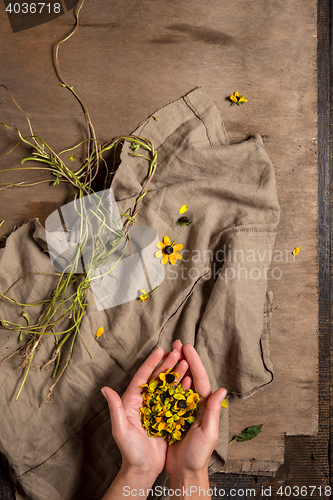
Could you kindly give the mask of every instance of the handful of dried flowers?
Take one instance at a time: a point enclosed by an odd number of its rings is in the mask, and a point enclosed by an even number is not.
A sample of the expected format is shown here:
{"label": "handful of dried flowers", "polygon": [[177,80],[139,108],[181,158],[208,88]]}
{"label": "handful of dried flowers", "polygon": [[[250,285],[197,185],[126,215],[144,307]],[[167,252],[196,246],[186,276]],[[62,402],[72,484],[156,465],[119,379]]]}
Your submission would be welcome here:
{"label": "handful of dried flowers", "polygon": [[192,423],[196,420],[195,415],[197,411],[200,399],[199,394],[190,389],[186,391],[182,388],[180,384],[175,383],[175,379],[179,378],[179,374],[168,369],[165,373],[161,373],[158,377],[153,379],[148,383],[141,386],[144,389],[142,393],[144,406],[140,408],[140,415],[143,427],[147,430],[149,436],[154,437],[162,437],[167,441],[169,445],[182,439]]}

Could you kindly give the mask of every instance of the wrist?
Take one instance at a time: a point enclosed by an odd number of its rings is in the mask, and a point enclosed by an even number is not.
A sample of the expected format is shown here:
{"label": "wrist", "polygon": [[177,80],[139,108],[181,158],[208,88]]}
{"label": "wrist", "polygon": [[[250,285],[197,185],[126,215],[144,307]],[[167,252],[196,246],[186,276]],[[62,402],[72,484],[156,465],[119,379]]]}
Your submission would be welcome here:
{"label": "wrist", "polygon": [[149,471],[123,463],[117,475],[102,500],[122,500],[126,497],[130,497],[137,496],[139,490],[146,492],[152,487],[156,479],[157,475]]}
{"label": "wrist", "polygon": [[189,470],[178,471],[177,473],[173,473],[169,474],[170,489],[178,493],[175,493],[177,500],[181,500],[189,498],[192,500],[203,497],[203,489],[205,492],[205,498],[210,498],[208,491],[210,488],[209,484],[208,467],[206,467],[203,469],[193,471]]}
{"label": "wrist", "polygon": [[123,462],[120,470],[118,474],[122,477],[123,481],[127,480],[129,482],[136,484],[145,485],[143,486],[151,487],[154,483],[159,473],[154,472],[151,468],[138,466],[134,466]]}

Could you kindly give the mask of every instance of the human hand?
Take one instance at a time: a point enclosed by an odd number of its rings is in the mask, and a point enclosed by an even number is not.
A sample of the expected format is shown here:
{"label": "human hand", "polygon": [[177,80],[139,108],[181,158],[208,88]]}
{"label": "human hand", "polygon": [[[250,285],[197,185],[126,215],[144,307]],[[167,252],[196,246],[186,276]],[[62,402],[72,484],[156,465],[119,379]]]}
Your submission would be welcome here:
{"label": "human hand", "polygon": [[[152,485],[164,466],[167,447],[166,441],[161,437],[157,438],[148,436],[147,431],[143,428],[139,412],[143,404],[142,391],[140,387],[166,370],[174,367],[179,360],[180,356],[179,350],[175,350],[170,353],[164,352],[163,348],[158,348],[146,359],[134,376],[122,398],[110,388],[105,387],[101,390],[108,402],[111,417],[112,433],[122,455],[122,471],[129,471],[137,476],[144,475],[148,482]],[[189,366],[186,360],[182,359],[177,367],[180,379],[183,377]]]}
{"label": "human hand", "polygon": [[186,476],[192,479],[194,475],[206,474],[210,457],[217,443],[219,434],[219,420],[221,408],[221,403],[225,396],[227,391],[224,389],[219,389],[212,394],[208,376],[198,354],[193,346],[189,344],[183,346],[180,341],[175,341],[172,347],[178,351],[180,356],[179,361],[186,360],[189,365],[189,370],[185,375],[182,381],[182,387],[186,390],[192,386],[195,391],[199,393],[200,397],[196,420],[192,425],[183,439],[174,443],[168,447],[165,468],[172,483],[174,477]]}

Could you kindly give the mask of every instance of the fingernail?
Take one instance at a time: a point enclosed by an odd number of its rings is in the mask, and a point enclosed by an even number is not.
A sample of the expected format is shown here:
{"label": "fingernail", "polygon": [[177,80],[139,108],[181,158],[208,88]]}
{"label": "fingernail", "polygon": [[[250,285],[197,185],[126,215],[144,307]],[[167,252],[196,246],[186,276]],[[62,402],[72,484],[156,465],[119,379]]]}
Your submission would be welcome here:
{"label": "fingernail", "polygon": [[101,392],[105,398],[106,400],[107,398],[106,393],[103,387],[101,390]]}
{"label": "fingernail", "polygon": [[222,402],[224,398],[225,398],[227,394],[227,390],[224,389],[220,396],[221,402]]}

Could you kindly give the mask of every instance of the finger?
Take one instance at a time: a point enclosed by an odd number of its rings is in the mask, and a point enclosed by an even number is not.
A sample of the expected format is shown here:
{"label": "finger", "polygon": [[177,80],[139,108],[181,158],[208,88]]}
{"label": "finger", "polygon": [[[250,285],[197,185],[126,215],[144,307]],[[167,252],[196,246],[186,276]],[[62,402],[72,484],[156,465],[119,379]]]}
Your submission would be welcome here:
{"label": "finger", "polygon": [[126,430],[126,426],[127,418],[123,406],[122,401],[118,394],[109,387],[103,387],[101,390],[108,403],[111,418],[112,432],[115,437],[120,434],[125,434]]}
{"label": "finger", "polygon": [[185,376],[181,383],[182,388],[186,391],[191,388],[192,382],[192,378],[189,376]]}
{"label": "finger", "polygon": [[161,360],[163,358],[164,352],[163,348],[160,347],[153,351],[148,357],[138,370],[134,376],[127,389],[123,397],[128,396],[132,396],[137,394],[141,394],[141,390],[140,386],[146,384],[150,376],[155,368]]}
{"label": "finger", "polygon": [[182,360],[175,369],[179,376],[176,380],[177,383],[180,383],[187,371],[189,367],[188,363],[186,360]]}
{"label": "finger", "polygon": [[194,387],[201,397],[207,399],[211,393],[211,389],[208,376],[204,367],[197,352],[194,347],[190,344],[185,344],[183,348],[184,355],[189,364],[193,380]]}
{"label": "finger", "polygon": [[182,342],[179,340],[175,340],[172,345],[173,349],[175,349],[179,351],[180,355],[180,360],[184,359],[183,348]]}
{"label": "finger", "polygon": [[168,370],[169,368],[173,368],[176,364],[179,359],[179,353],[177,350],[173,350],[152,373],[150,378],[154,378],[158,377],[159,374],[164,372]]}
{"label": "finger", "polygon": [[221,407],[222,400],[225,398],[227,391],[224,389],[219,389],[211,395],[207,401],[206,406],[201,425],[201,428],[204,433],[211,438],[218,440],[219,432],[219,426]]}

